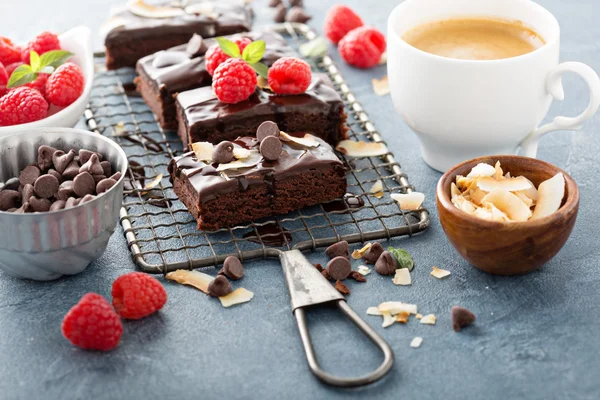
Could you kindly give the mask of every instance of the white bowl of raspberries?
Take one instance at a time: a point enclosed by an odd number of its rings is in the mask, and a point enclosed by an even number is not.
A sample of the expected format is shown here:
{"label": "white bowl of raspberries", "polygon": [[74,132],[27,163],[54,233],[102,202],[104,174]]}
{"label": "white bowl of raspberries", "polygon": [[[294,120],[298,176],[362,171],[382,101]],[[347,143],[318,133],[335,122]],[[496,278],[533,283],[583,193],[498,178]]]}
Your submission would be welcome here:
{"label": "white bowl of raspberries", "polygon": [[89,100],[94,73],[93,54],[91,47],[91,30],[84,26],[74,28],[59,35],[44,31],[24,46],[15,45],[9,38],[0,37],[0,137],[29,128],[52,127],[74,127],[81,117]]}

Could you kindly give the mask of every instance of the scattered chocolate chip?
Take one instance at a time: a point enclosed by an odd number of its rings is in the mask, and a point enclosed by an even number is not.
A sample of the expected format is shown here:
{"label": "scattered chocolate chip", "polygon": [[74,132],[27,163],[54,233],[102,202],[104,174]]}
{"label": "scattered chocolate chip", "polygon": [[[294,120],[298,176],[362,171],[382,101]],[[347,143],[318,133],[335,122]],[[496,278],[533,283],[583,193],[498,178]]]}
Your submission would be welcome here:
{"label": "scattered chocolate chip", "polygon": [[112,180],[119,181],[117,180],[121,179],[121,173],[122,172],[118,171],[116,173],[109,177],[109,179],[114,179]]}
{"label": "scattered chocolate chip", "polygon": [[88,172],[84,172],[79,174],[74,178],[73,183],[73,190],[77,196],[82,197],[88,194],[93,194],[96,187],[96,184],[92,176]]}
{"label": "scattered chocolate chip", "polygon": [[95,196],[91,194],[87,194],[80,200],[79,204],[83,204],[93,200],[97,196]]}
{"label": "scattered chocolate chip", "polygon": [[337,290],[344,295],[348,295],[351,293],[350,290],[342,281],[338,280],[337,280],[335,284],[335,289]]}
{"label": "scattered chocolate chip", "polygon": [[285,22],[286,12],[287,14],[287,9],[285,5],[281,4],[276,7],[273,19],[273,21],[277,23],[281,23]]}
{"label": "scattered chocolate chip", "polygon": [[357,271],[353,271],[355,270],[351,271],[350,275],[349,275],[350,277],[358,282],[366,282],[367,280],[362,274]]}
{"label": "scattered chocolate chip", "polygon": [[222,270],[225,276],[233,280],[238,280],[242,278],[244,274],[242,262],[238,258],[233,256],[230,256],[225,259],[224,264]]}
{"label": "scattered chocolate chip", "polygon": [[29,198],[28,202],[33,212],[46,212],[50,210],[51,205],[51,201],[45,198],[39,198],[35,196],[31,196],[33,197]]}
{"label": "scattered chocolate chip", "polygon": [[58,200],[54,202],[53,202],[51,206],[49,211],[58,211],[64,209],[65,207],[66,202],[63,200]]}
{"label": "scattered chocolate chip", "polygon": [[56,195],[56,198],[60,200],[66,200],[74,195],[73,185],[73,181],[68,180],[60,184],[58,191]]}
{"label": "scattered chocolate chip", "polygon": [[18,191],[21,184],[18,177],[14,177],[7,180],[1,188],[3,190],[16,190]]}
{"label": "scattered chocolate chip", "polygon": [[79,174],[79,170],[80,166],[79,165],[76,161],[72,161],[66,168],[62,173],[62,174],[65,179],[72,180]]}
{"label": "scattered chocolate chip", "polygon": [[270,0],[268,6],[272,8],[274,8],[282,4],[282,0]]}
{"label": "scattered chocolate chip", "polygon": [[324,269],[320,263],[316,263],[315,265],[314,263],[315,268],[320,272],[322,272]]}
{"label": "scattered chocolate chip", "polygon": [[198,35],[199,34],[194,34],[187,44],[186,48],[186,52],[192,57],[197,57],[205,54],[208,48],[202,36]]}
{"label": "scattered chocolate chip", "polygon": [[[104,170],[100,164],[97,154],[93,153],[90,157],[87,162],[83,163],[79,169],[79,173],[88,172],[92,175],[104,175]],[[81,155],[80,158],[81,161]]]}
{"label": "scattered chocolate chip", "polygon": [[107,176],[107,177],[111,176],[112,172],[112,168],[110,162],[106,161],[101,161],[100,164],[103,170],[103,175]]}
{"label": "scattered chocolate chip", "polygon": [[74,150],[70,150],[66,155],[63,150],[57,150],[52,157],[54,168],[59,173],[64,175],[66,169],[70,166],[74,159],[76,154]]}
{"label": "scattered chocolate chip", "polygon": [[325,251],[326,255],[331,258],[338,257],[340,256],[350,260],[349,245],[347,241],[341,241],[328,247]]}
{"label": "scattered chocolate chip", "polygon": [[97,154],[87,149],[80,149],[78,153],[79,155],[78,162],[82,165],[88,162],[93,154]]}
{"label": "scattered chocolate chip", "polygon": [[38,148],[38,154],[37,159],[38,167],[43,171],[48,169],[53,166],[53,154],[58,150],[54,148],[46,145],[43,145]]}
{"label": "scattered chocolate chip", "polygon": [[338,256],[329,261],[327,265],[327,270],[332,279],[337,280],[343,280],[347,278],[352,271],[350,261],[344,257]]}
{"label": "scattered chocolate chip", "polygon": [[38,197],[47,199],[53,197],[57,193],[60,184],[57,178],[49,174],[40,176],[35,182],[34,185],[34,189],[35,193]]}
{"label": "scattered chocolate chip", "polygon": [[93,175],[94,182],[96,183],[96,184],[105,179],[107,179],[108,178],[104,175]]}
{"label": "scattered chocolate chip", "polygon": [[212,156],[212,162],[222,164],[231,162],[234,159],[233,150],[234,147],[232,143],[228,141],[224,141],[215,146]]}
{"label": "scattered chocolate chip", "polygon": [[370,248],[363,254],[362,259],[368,264],[375,264],[383,252],[384,250],[380,243],[378,242],[374,242]]}
{"label": "scattered chocolate chip", "polygon": [[394,275],[396,269],[398,268],[396,260],[393,257],[387,250],[381,253],[379,258],[375,264],[375,268],[376,272],[382,275]]}
{"label": "scattered chocolate chip", "polygon": [[290,7],[303,7],[303,0],[288,0],[288,3]]}
{"label": "scattered chocolate chip", "polygon": [[99,194],[103,193],[110,189],[112,187],[117,183],[116,181],[110,178],[109,178],[101,180],[97,183],[96,188],[96,193]]}
{"label": "scattered chocolate chip", "polygon": [[74,207],[78,205],[80,201],[80,199],[74,197],[70,197],[66,200],[64,208],[66,209]]}
{"label": "scattered chocolate chip", "polygon": [[331,280],[331,277],[328,272],[327,269],[325,269],[321,271],[322,276],[326,279],[329,280]]}
{"label": "scattered chocolate chip", "polygon": [[472,312],[465,308],[458,306],[453,306],[451,310],[451,317],[453,329],[458,333],[462,328],[470,325],[476,320],[476,316]]}
{"label": "scattered chocolate chip", "polygon": [[57,171],[53,169],[49,169],[47,173],[50,175],[54,176],[60,182],[58,183],[62,183],[64,180],[63,176]]}
{"label": "scattered chocolate chip", "polygon": [[27,184],[31,184],[33,185],[35,181],[41,174],[41,173],[40,169],[36,166],[31,165],[26,167],[20,172],[19,177],[20,183],[23,185]]}
{"label": "scattered chocolate chip", "polygon": [[312,17],[306,14],[304,10],[300,7],[292,7],[288,12],[285,18],[286,21],[289,22],[305,23],[311,19]]}
{"label": "scattered chocolate chip", "polygon": [[21,189],[22,200],[26,202],[30,197],[34,196],[34,186],[30,184],[25,184]]}
{"label": "scattered chocolate chip", "polygon": [[17,208],[20,204],[22,196],[18,191],[12,190],[0,190],[0,211],[6,211],[12,208]]}
{"label": "scattered chocolate chip", "polygon": [[272,136],[266,136],[260,143],[259,149],[261,154],[264,158],[268,160],[273,161],[277,160],[281,155],[283,147],[281,142],[278,137]]}
{"label": "scattered chocolate chip", "polygon": [[32,212],[32,210],[30,204],[27,202],[25,202],[20,208],[14,211],[15,214],[27,213]]}
{"label": "scattered chocolate chip", "polygon": [[208,294],[213,297],[221,297],[227,295],[233,291],[230,283],[225,276],[221,275],[217,275],[217,276],[208,286]]}

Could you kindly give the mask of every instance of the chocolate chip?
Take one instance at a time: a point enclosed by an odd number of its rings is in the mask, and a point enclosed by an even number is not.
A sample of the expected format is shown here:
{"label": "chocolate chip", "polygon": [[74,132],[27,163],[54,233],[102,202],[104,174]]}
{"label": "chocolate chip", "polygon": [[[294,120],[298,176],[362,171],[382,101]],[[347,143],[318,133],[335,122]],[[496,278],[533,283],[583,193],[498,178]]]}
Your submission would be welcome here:
{"label": "chocolate chip", "polygon": [[338,256],[329,261],[327,265],[327,270],[332,279],[337,280],[343,280],[348,277],[352,270],[351,265],[349,260],[342,256]]}
{"label": "chocolate chip", "polygon": [[26,184],[21,188],[21,192],[22,198],[25,202],[31,197],[34,196],[34,186],[30,184]]}
{"label": "chocolate chip", "polygon": [[96,183],[96,184],[105,179],[107,179],[108,178],[104,175],[93,175],[94,182]]}
{"label": "chocolate chip", "polygon": [[29,205],[30,205],[33,212],[46,212],[50,210],[51,205],[51,201],[45,198],[39,198],[35,196],[32,196],[28,201]]}
{"label": "chocolate chip", "polygon": [[365,277],[360,273],[357,271],[351,271],[350,275],[349,275],[350,277],[358,282],[365,282],[367,281]]}
{"label": "chocolate chip", "polygon": [[18,190],[21,185],[21,184],[18,177],[14,177],[7,180],[1,188],[3,190]]}
{"label": "chocolate chip", "polygon": [[288,3],[290,7],[303,7],[303,0],[288,0]]}
{"label": "chocolate chip", "polygon": [[121,177],[121,173],[122,172],[118,171],[116,173],[109,177],[109,179],[112,179],[116,181],[120,181],[119,180]]}
{"label": "chocolate chip", "polygon": [[470,325],[476,320],[476,316],[472,312],[465,308],[458,306],[453,306],[451,310],[451,317],[453,329],[458,333],[462,328]]}
{"label": "chocolate chip", "polygon": [[70,197],[66,200],[64,208],[66,209],[74,207],[78,205],[80,201],[81,200],[73,197]]}
{"label": "chocolate chip", "polygon": [[276,123],[271,121],[264,121],[258,128],[256,134],[257,140],[261,141],[270,136],[279,137],[280,133],[280,129]]}
{"label": "chocolate chip", "polygon": [[12,208],[19,207],[21,200],[22,196],[18,191],[12,190],[0,190],[0,211],[6,211]]}
{"label": "chocolate chip", "polygon": [[362,259],[368,264],[375,264],[383,252],[384,250],[380,243],[378,242],[374,242],[370,248],[363,254]]}
{"label": "chocolate chip", "polygon": [[60,182],[58,183],[62,183],[64,180],[63,176],[57,171],[53,169],[49,169],[47,173],[50,175],[54,176]]}
{"label": "chocolate chip", "polygon": [[282,0],[270,0],[268,6],[272,8],[274,8],[282,4]]}
{"label": "chocolate chip", "polygon": [[79,163],[82,165],[88,162],[92,155],[96,153],[86,149],[80,149],[78,153],[79,157]]}
{"label": "chocolate chip", "polygon": [[261,154],[266,160],[273,161],[277,160],[281,155],[283,146],[279,138],[272,136],[268,136],[261,141],[259,149]]}
{"label": "chocolate chip", "polygon": [[90,194],[86,194],[80,201],[79,204],[83,204],[91,201],[97,197],[95,196]]}
{"label": "chocolate chip", "polygon": [[103,171],[103,175],[107,176],[107,177],[112,175],[112,168],[110,162],[106,161],[99,162],[102,167]]}
{"label": "chocolate chip", "polygon": [[387,250],[381,253],[379,258],[375,264],[375,268],[376,272],[382,275],[394,275],[395,271],[398,267],[396,260],[393,257]]}
{"label": "chocolate chip", "polygon": [[76,154],[74,150],[70,150],[66,155],[62,150],[57,150],[52,157],[53,164],[55,170],[64,175],[66,169],[70,166],[74,159]]}
{"label": "chocolate chip", "polygon": [[48,174],[40,176],[35,182],[34,185],[34,190],[36,195],[41,198],[50,198],[54,196],[57,192],[60,184],[57,178],[51,175]]}
{"label": "chocolate chip", "polygon": [[281,4],[276,7],[273,19],[273,21],[277,23],[281,23],[285,22],[286,12],[287,14],[287,9],[285,5]]}
{"label": "chocolate chip", "polygon": [[20,172],[19,177],[20,182],[22,185],[29,184],[33,184],[37,178],[41,175],[41,173],[40,169],[36,166],[31,165],[26,167]]}
{"label": "chocolate chip", "polygon": [[73,183],[73,190],[77,196],[82,197],[88,194],[93,194],[96,187],[96,184],[92,176],[88,172],[84,172],[79,174],[74,178]]}
{"label": "chocolate chip", "polygon": [[212,161],[219,164],[228,163],[232,161],[234,157],[233,152],[233,143],[228,141],[224,141],[215,146],[212,156]]}
{"label": "chocolate chip", "polygon": [[58,200],[54,202],[53,202],[51,206],[49,211],[58,211],[64,209],[65,207],[66,202],[63,200]]}
{"label": "chocolate chip", "polygon": [[305,22],[309,21],[312,17],[306,14],[304,10],[300,7],[292,7],[288,12],[285,19],[288,22],[307,23]]}
{"label": "chocolate chip", "polygon": [[225,276],[233,280],[238,280],[242,278],[244,274],[243,266],[239,259],[233,256],[230,256],[225,259],[223,267],[223,272]]}
{"label": "chocolate chip", "polygon": [[331,258],[341,256],[349,260],[350,260],[350,258],[349,245],[347,241],[341,241],[339,242],[334,244],[328,247],[325,251],[326,255]]}
{"label": "chocolate chip", "polygon": [[106,192],[108,190],[112,187],[117,183],[116,181],[110,178],[106,178],[108,179],[104,179],[97,183],[96,188],[96,193],[99,194]]}
{"label": "chocolate chip", "polygon": [[326,270],[328,269],[325,269],[321,271],[322,276],[326,279],[329,280],[331,280],[331,276],[330,276],[328,271]]}
{"label": "chocolate chip", "polygon": [[205,54],[208,48],[202,36],[195,33],[189,41],[186,47],[186,52],[192,57],[197,57]]}
{"label": "chocolate chip", "polygon": [[32,209],[29,203],[27,202],[25,202],[20,208],[14,211],[15,214],[28,213],[32,212]]}
{"label": "chocolate chip", "polygon": [[64,181],[64,182],[60,184],[58,191],[56,195],[56,198],[60,200],[67,200],[74,195],[73,185],[73,181],[68,180],[70,181]]}
{"label": "chocolate chip", "polygon": [[[88,172],[92,175],[104,175],[104,170],[100,164],[97,154],[93,153],[87,161],[81,165],[79,169],[79,173]],[[81,154],[80,159],[81,161]]]}
{"label": "chocolate chip", "polygon": [[213,297],[221,297],[227,295],[233,291],[230,283],[224,275],[218,275],[208,286],[208,294]]}
{"label": "chocolate chip", "polygon": [[58,150],[54,148],[46,145],[43,145],[38,148],[38,154],[37,159],[38,167],[42,170],[47,170],[53,166],[53,154]]}
{"label": "chocolate chip", "polygon": [[62,174],[65,179],[73,180],[79,173],[79,169],[80,167],[79,165],[76,161],[72,161]]}
{"label": "chocolate chip", "polygon": [[350,290],[344,283],[339,280],[337,280],[335,284],[335,289],[339,292],[345,295],[349,295],[350,294]]}

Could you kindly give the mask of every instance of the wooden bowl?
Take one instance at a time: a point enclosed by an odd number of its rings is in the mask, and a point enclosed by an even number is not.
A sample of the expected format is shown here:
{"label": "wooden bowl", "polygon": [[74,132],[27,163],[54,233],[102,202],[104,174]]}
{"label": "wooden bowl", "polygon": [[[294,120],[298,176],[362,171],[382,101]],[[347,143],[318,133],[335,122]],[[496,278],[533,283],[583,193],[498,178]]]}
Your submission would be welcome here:
{"label": "wooden bowl", "polygon": [[[448,170],[439,180],[436,193],[438,215],[443,229],[452,244],[461,256],[474,266],[491,274],[504,275],[513,275],[526,273],[540,268],[556,255],[568,239],[576,220],[579,204],[579,190],[573,179],[564,171],[548,163],[536,159],[518,156],[486,156],[464,162]],[[550,178],[561,171],[565,178],[565,194],[560,209],[551,215],[535,220],[520,222],[496,222],[484,220],[468,214],[455,207],[450,199],[450,188],[457,175],[467,175],[473,167],[480,163],[494,164],[499,160],[504,172],[510,172],[512,176],[524,176],[530,179],[537,188],[542,181]]]}

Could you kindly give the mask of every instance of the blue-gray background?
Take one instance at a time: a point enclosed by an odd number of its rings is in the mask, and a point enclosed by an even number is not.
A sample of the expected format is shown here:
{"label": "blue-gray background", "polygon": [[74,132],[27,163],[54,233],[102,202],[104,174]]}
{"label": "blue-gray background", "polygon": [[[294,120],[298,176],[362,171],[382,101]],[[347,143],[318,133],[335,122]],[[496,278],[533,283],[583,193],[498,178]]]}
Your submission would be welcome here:
{"label": "blue-gray background", "polygon": [[[411,287],[396,287],[386,278],[370,274],[368,284],[355,284],[347,301],[387,339],[395,351],[396,365],[388,377],[370,387],[350,390],[333,389],[316,382],[307,369],[280,268],[274,260],[248,262],[243,285],[257,294],[251,303],[224,310],[219,303],[187,287],[166,284],[170,300],[162,312],[141,321],[126,323],[121,345],[109,354],[85,352],[72,347],[60,334],[61,317],[85,293],[93,290],[109,297],[111,282],[118,276],[134,269],[120,229],[115,233],[105,254],[82,274],[49,283],[24,282],[0,274],[0,399],[293,399],[358,397],[400,399],[598,399],[600,395],[600,322],[598,318],[600,263],[598,216],[600,135],[600,115],[586,123],[581,133],[554,133],[543,139],[538,157],[566,169],[581,188],[581,210],[573,234],[559,255],[540,271],[513,278],[494,277],[473,269],[457,255],[444,236],[435,214],[434,187],[440,175],[426,166],[420,157],[417,140],[395,113],[389,97],[374,96],[370,78],[384,76],[385,66],[363,72],[343,65],[333,47],[331,51],[351,87],[400,160],[412,183],[427,195],[425,204],[432,212],[432,225],[426,233],[411,239],[396,239],[390,243],[410,250],[417,263]],[[0,2],[0,34],[23,42],[41,30],[61,31],[83,23],[97,31],[113,0],[1,1]],[[348,375],[369,371],[381,361],[374,348],[337,314],[326,310],[313,312],[309,317],[315,345],[325,369]],[[562,26],[562,60],[581,60],[600,72],[600,4],[595,0],[543,0],[539,2],[556,15]],[[436,327],[411,323],[382,330],[379,318],[365,316],[366,308],[388,299],[418,303],[421,312],[439,316]],[[385,31],[386,18],[398,0],[346,0],[368,23]],[[568,76],[564,79],[567,101],[554,105],[549,115],[578,113],[588,103],[587,89],[579,79]],[[477,313],[477,325],[456,335],[450,327],[449,309],[457,303]],[[324,14],[333,1],[305,0],[307,10],[313,17],[311,25],[321,31]],[[270,22],[272,12],[263,0],[254,2],[258,25]],[[451,270],[453,274],[443,282],[428,276],[432,264]],[[414,335],[425,338],[419,350],[408,347]],[[322,251],[309,255],[312,262],[326,262]],[[101,49],[100,38],[95,39],[96,48]]]}

